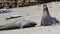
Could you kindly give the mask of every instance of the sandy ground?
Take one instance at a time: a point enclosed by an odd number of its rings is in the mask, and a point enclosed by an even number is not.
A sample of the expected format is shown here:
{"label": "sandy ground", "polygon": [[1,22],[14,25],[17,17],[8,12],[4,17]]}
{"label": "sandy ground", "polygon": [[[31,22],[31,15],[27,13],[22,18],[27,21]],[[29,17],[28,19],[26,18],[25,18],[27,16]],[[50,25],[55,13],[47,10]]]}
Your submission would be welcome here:
{"label": "sandy ground", "polygon": [[[8,23],[12,23],[17,20],[20,19],[27,19],[28,18],[30,20],[35,21],[38,25],[36,26],[39,26],[41,23],[41,19],[43,12],[43,4],[38,5],[32,6],[31,6],[19,8],[10,9],[14,12],[8,13],[6,13],[0,14],[0,25],[2,25]],[[0,34],[60,34],[60,25],[55,25],[57,26],[47,26],[36,27],[30,28],[20,29],[12,30],[4,31],[0,31]],[[60,17],[59,19],[60,15],[60,2],[50,2],[52,3],[47,3],[47,5],[49,9],[49,11],[52,17],[56,17],[60,22]],[[7,20],[6,19],[6,18],[11,16],[12,15],[19,15],[23,17]]]}

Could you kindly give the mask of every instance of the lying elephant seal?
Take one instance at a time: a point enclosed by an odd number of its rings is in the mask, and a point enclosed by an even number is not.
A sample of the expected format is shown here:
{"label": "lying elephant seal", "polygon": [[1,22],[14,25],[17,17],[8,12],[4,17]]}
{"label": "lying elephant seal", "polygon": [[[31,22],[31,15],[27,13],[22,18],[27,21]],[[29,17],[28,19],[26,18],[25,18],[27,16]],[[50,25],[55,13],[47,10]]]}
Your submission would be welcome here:
{"label": "lying elephant seal", "polygon": [[5,9],[0,9],[0,14],[5,13],[10,13],[12,11],[9,9],[3,8]]}
{"label": "lying elephant seal", "polygon": [[34,22],[29,20],[20,20],[16,21],[16,22],[4,25],[1,25],[0,27],[0,31],[5,30],[17,29],[22,28],[35,27],[33,26],[38,25]]}
{"label": "lying elephant seal", "polygon": [[47,5],[43,5],[43,15],[41,21],[41,25],[45,26],[52,25],[54,23],[55,24],[60,22],[55,18],[50,16],[49,11]]}

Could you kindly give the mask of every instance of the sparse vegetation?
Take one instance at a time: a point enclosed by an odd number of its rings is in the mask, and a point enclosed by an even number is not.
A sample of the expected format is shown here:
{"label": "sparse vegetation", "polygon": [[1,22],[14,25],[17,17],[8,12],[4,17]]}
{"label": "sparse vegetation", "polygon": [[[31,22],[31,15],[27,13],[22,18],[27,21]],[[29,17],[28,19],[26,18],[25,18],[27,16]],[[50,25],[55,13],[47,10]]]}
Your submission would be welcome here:
{"label": "sparse vegetation", "polygon": [[6,7],[10,8],[21,7],[33,5],[37,4],[50,2],[55,1],[60,1],[58,0],[0,0],[0,8],[8,8]]}

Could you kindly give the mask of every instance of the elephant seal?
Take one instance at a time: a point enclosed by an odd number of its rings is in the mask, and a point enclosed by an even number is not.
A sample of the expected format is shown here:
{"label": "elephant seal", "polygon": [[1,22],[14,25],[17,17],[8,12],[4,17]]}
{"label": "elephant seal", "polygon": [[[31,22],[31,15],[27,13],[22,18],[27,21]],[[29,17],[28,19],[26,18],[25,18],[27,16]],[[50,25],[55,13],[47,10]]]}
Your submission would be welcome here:
{"label": "elephant seal", "polygon": [[13,23],[11,23],[3,25],[0,26],[0,31],[5,30],[9,30],[22,28],[23,28],[33,27],[38,24],[33,21],[27,20],[18,20]]}
{"label": "elephant seal", "polygon": [[47,26],[58,23],[60,22],[55,18],[50,16],[49,11],[47,5],[44,4],[43,7],[43,15],[41,21],[41,25],[46,26]]}
{"label": "elephant seal", "polygon": [[0,9],[0,14],[5,13],[10,13],[12,10],[4,8],[5,9]]}

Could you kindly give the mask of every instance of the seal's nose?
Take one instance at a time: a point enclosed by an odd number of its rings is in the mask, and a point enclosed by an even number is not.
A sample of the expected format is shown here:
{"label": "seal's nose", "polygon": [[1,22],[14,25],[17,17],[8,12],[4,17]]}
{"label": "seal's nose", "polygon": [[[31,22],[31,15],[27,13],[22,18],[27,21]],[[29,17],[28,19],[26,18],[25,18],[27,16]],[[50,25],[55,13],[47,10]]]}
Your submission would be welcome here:
{"label": "seal's nose", "polygon": [[32,24],[33,26],[37,25],[37,23],[33,22]]}
{"label": "seal's nose", "polygon": [[37,23],[34,24],[37,25]]}

